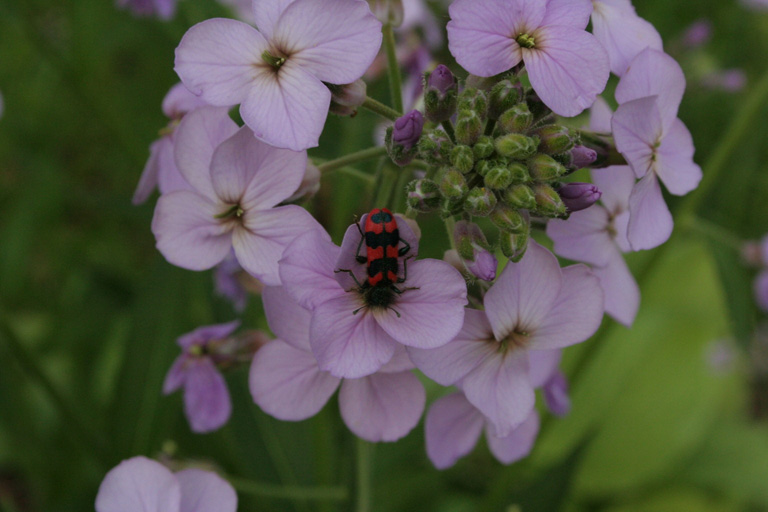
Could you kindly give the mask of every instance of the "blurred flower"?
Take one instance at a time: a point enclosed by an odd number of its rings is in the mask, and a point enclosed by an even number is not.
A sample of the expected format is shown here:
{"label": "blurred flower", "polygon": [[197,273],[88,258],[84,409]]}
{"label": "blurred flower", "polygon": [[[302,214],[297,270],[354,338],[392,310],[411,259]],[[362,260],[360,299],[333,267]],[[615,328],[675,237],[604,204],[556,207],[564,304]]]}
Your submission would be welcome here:
{"label": "blurred flower", "polygon": [[746,7],[753,10],[761,11],[768,10],[768,0],[741,0],[741,3]]}
{"label": "blurred flower", "polygon": [[715,71],[708,73],[701,78],[700,83],[703,87],[710,89],[717,89],[733,93],[741,91],[746,86],[747,80],[745,72],[740,69],[726,69],[728,70]]}
{"label": "blurred flower", "polygon": [[168,20],[174,16],[176,9],[177,0],[116,0],[118,8],[128,9],[138,16],[156,16],[161,19]]}
{"label": "blurred flower", "polygon": [[713,27],[711,21],[704,19],[700,19],[689,26],[686,30],[682,38],[682,42],[684,46],[690,49],[695,49],[701,47],[711,40]]}

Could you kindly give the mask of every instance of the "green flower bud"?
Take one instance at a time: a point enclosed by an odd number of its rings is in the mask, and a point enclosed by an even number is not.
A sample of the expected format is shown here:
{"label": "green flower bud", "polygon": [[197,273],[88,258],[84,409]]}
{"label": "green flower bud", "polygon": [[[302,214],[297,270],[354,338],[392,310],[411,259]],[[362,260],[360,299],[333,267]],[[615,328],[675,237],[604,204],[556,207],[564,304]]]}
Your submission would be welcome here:
{"label": "green flower bud", "polygon": [[528,161],[528,167],[532,178],[536,181],[543,182],[547,182],[555,180],[561,177],[567,173],[567,168],[550,156],[545,154],[539,153]]}
{"label": "green flower bud", "polygon": [[474,166],[477,173],[484,177],[488,172],[492,168],[495,166],[495,162],[488,160],[481,160]]}
{"label": "green flower bud", "polygon": [[505,232],[501,232],[499,238],[501,251],[511,262],[519,262],[522,258],[527,250],[529,238],[529,234],[526,230],[526,232],[519,234]]}
{"label": "green flower bud", "polygon": [[535,132],[541,139],[539,150],[545,153],[552,155],[568,152],[574,147],[574,140],[571,136],[568,128],[561,125],[548,125],[539,129]]}
{"label": "green flower bud", "polygon": [[471,147],[463,145],[456,145],[451,152],[451,166],[455,169],[465,174],[471,171],[475,164],[474,154]]}
{"label": "green flower bud", "polygon": [[450,161],[451,152],[454,146],[452,142],[445,132],[435,130],[426,132],[423,134],[418,143],[418,153],[420,157],[432,166],[438,166],[448,165]]}
{"label": "green flower bud", "polygon": [[463,204],[462,200],[457,200],[449,198],[443,198],[441,206],[441,217],[445,219],[446,218],[453,217],[462,213],[463,211]]}
{"label": "green flower bud", "polygon": [[441,64],[434,71],[425,73],[424,82],[425,115],[427,119],[433,122],[438,123],[449,120],[456,112],[458,100],[458,84],[450,70],[445,66]]}
{"label": "green flower bud", "polygon": [[477,160],[481,160],[492,156],[495,150],[495,146],[493,138],[485,135],[482,135],[478,140],[473,147],[474,155]]}
{"label": "green flower bud", "polygon": [[479,117],[483,118],[487,115],[488,103],[487,94],[482,90],[466,87],[460,94],[458,100],[458,110],[472,110],[476,112]]}
{"label": "green flower bud", "polygon": [[406,187],[407,197],[407,203],[410,208],[419,212],[428,213],[437,210],[440,206],[440,191],[438,185],[433,181],[429,179],[412,180]]}
{"label": "green flower bud", "polygon": [[521,233],[526,231],[527,224],[523,216],[515,209],[503,204],[498,204],[489,217],[493,224],[501,230],[501,231],[513,233]]}
{"label": "green flower bud", "polygon": [[473,110],[466,109],[459,112],[455,129],[457,143],[471,146],[476,143],[483,132],[483,122],[480,116]]}
{"label": "green flower bud", "polygon": [[484,182],[487,187],[496,190],[504,190],[512,184],[512,174],[507,166],[498,165],[489,169],[484,176]]}
{"label": "green flower bud", "polygon": [[465,197],[468,192],[468,188],[466,180],[464,176],[461,172],[454,170],[447,170],[442,176],[440,183],[440,191],[443,197],[455,201],[459,201]]}
{"label": "green flower bud", "polygon": [[508,167],[511,177],[511,183],[526,183],[530,181],[531,177],[529,172],[527,166],[519,162],[513,162],[508,165]]}
{"label": "green flower bud", "polygon": [[498,120],[498,124],[504,133],[520,133],[524,132],[532,125],[534,117],[530,111],[526,103],[519,103],[502,113]]}
{"label": "green flower bud", "polygon": [[505,203],[514,208],[519,209],[524,209],[528,210],[535,209],[537,205],[536,198],[533,190],[527,185],[520,184],[518,185],[513,185],[506,190],[503,197]]}
{"label": "green flower bud", "polygon": [[539,141],[537,137],[528,137],[524,135],[516,133],[511,133],[500,137],[495,140],[495,144],[496,150],[500,155],[520,160],[526,159],[532,156],[536,153]]}
{"label": "green flower bud", "polygon": [[496,197],[492,191],[483,187],[475,187],[470,190],[468,195],[464,202],[464,210],[471,215],[481,217],[488,216],[496,206],[498,201]]}
{"label": "green flower bud", "polygon": [[506,111],[514,106],[522,100],[524,95],[520,81],[514,82],[508,78],[496,84],[491,90],[489,97],[489,102],[488,117],[492,119],[497,119]]}
{"label": "green flower bud", "polygon": [[555,189],[546,184],[538,184],[534,186],[534,191],[536,202],[536,213],[546,217],[563,217],[567,216],[567,209],[562,199]]}

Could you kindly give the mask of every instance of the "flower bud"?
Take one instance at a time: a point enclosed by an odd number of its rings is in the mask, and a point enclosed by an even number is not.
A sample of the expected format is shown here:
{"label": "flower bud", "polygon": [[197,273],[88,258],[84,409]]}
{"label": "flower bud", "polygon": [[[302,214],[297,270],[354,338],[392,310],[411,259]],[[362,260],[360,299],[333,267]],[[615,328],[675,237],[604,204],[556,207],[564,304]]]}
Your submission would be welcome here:
{"label": "flower bud", "polygon": [[588,167],[596,161],[598,156],[595,150],[581,145],[577,145],[570,151],[571,159],[571,167],[577,169]]}
{"label": "flower bud", "polygon": [[402,25],[404,17],[404,10],[402,0],[368,0],[369,6],[372,12],[381,23],[386,24],[390,24],[393,28],[397,28]]}
{"label": "flower bud", "polygon": [[470,190],[464,202],[464,210],[471,215],[474,216],[484,217],[489,215],[497,205],[498,200],[492,191],[483,187],[475,187]]}
{"label": "flower bud", "polygon": [[416,144],[418,143],[422,133],[424,122],[423,115],[417,110],[413,110],[404,116],[396,120],[393,127],[388,128],[385,138],[385,142],[389,155],[393,162],[400,166],[406,165],[412,161],[415,156],[417,151]]}
{"label": "flower bud", "polygon": [[586,183],[567,183],[559,188],[557,191],[564,203],[569,213],[583,210],[591,206],[599,200],[602,194],[598,187],[592,184]]}
{"label": "flower bud", "polygon": [[535,131],[541,140],[539,150],[545,153],[552,155],[564,153],[570,150],[574,147],[574,142],[567,127],[560,125],[547,125]]}
{"label": "flower bud", "polygon": [[502,113],[498,120],[498,124],[504,133],[520,133],[524,132],[532,125],[534,117],[526,103],[519,103]]}
{"label": "flower bud", "polygon": [[496,150],[500,155],[519,160],[527,159],[536,153],[538,147],[539,141],[537,137],[528,137],[524,135],[516,133],[512,133],[499,137],[495,141]]}
{"label": "flower bud", "polygon": [[467,87],[459,94],[458,105],[458,110],[471,110],[477,113],[479,117],[483,118],[486,116],[488,108],[488,101],[487,94],[481,90]]}
{"label": "flower bud", "polygon": [[426,118],[431,121],[437,123],[449,120],[455,114],[457,106],[458,85],[453,74],[447,66],[441,64],[434,71],[425,74],[425,106]]}
{"label": "flower bud", "polygon": [[504,190],[512,184],[512,174],[507,166],[498,165],[489,169],[484,176],[484,182],[487,187],[496,190]]}
{"label": "flower bud", "polygon": [[494,140],[491,136],[482,135],[478,140],[473,147],[474,155],[477,160],[481,160],[489,157],[493,155],[495,148]]}
{"label": "flower bud", "polygon": [[493,119],[497,119],[506,111],[514,106],[522,100],[524,96],[522,86],[519,82],[514,82],[510,79],[506,79],[496,84],[492,89],[489,96],[488,118]]}
{"label": "flower bud", "polygon": [[489,217],[492,223],[502,231],[506,232],[517,233],[524,232],[527,228],[527,223],[521,214],[515,209],[503,204],[498,204]]}
{"label": "flower bud", "polygon": [[521,185],[514,185],[507,189],[504,195],[504,202],[513,208],[529,210],[535,209],[537,205],[534,191],[527,185],[519,184]]}
{"label": "flower bud", "polygon": [[429,179],[412,180],[406,187],[407,197],[407,203],[410,208],[419,212],[426,213],[432,212],[438,209],[440,205],[440,193],[438,185],[433,181]]}
{"label": "flower bud", "polygon": [[468,192],[468,188],[466,180],[463,174],[456,170],[449,170],[444,173],[440,182],[440,191],[443,197],[448,199],[454,202],[458,202],[466,196]]}
{"label": "flower bud", "polygon": [[526,183],[530,181],[531,177],[529,172],[527,166],[519,162],[513,162],[507,166],[510,173],[511,179],[511,183]]}
{"label": "flower bud", "polygon": [[418,144],[418,152],[422,159],[431,165],[438,166],[449,165],[451,153],[453,147],[453,143],[445,132],[437,130],[431,130],[421,137]]}
{"label": "flower bud", "polygon": [[453,168],[465,174],[469,172],[473,169],[475,162],[473,150],[469,146],[461,145],[456,145],[451,152],[451,164]]}
{"label": "flower bud", "polygon": [[310,162],[308,162],[304,177],[295,193],[284,202],[290,203],[305,199],[309,199],[315,195],[319,191],[321,174],[318,168]]}
{"label": "flower bud", "polygon": [[481,229],[477,224],[468,222],[464,220],[457,222],[453,233],[454,241],[457,248],[457,253],[462,260],[468,271],[481,280],[490,281],[495,279],[498,262],[495,257],[490,251],[490,247]]}
{"label": "flower bud", "polygon": [[555,180],[567,173],[567,169],[553,158],[548,155],[540,153],[536,155],[528,161],[528,167],[532,178],[537,181],[542,182],[547,182]]}
{"label": "flower bud", "polygon": [[483,132],[483,122],[479,115],[473,110],[464,109],[459,112],[455,129],[457,143],[471,146],[476,143]]}
{"label": "flower bud", "polygon": [[462,213],[463,211],[463,201],[450,198],[443,198],[441,205],[441,210],[440,214],[443,219],[454,217]]}
{"label": "flower bud", "polygon": [[529,238],[529,228],[523,232],[519,234],[501,231],[499,237],[500,247],[503,254],[512,262],[519,262],[522,258],[527,250]]}
{"label": "flower bud", "polygon": [[544,217],[563,217],[567,215],[567,210],[563,201],[554,189],[550,186],[546,184],[538,184],[533,187],[537,205],[536,212]]}
{"label": "flower bud", "polygon": [[326,84],[331,91],[332,97],[330,108],[331,113],[341,116],[354,116],[357,112],[357,107],[361,106],[367,97],[367,84],[361,79],[349,84],[340,85],[330,84]]}

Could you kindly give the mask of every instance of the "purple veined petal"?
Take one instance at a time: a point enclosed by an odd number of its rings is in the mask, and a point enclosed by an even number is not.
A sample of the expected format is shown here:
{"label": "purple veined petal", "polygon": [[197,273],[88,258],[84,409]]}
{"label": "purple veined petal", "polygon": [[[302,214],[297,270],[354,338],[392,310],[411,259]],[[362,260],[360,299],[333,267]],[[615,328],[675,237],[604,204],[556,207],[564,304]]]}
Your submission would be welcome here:
{"label": "purple veined petal", "polygon": [[631,101],[620,105],[613,117],[612,122],[613,133],[617,149],[625,158],[637,177],[641,178],[650,172],[654,166],[654,149],[663,138],[663,121],[659,109],[656,95]]}
{"label": "purple veined petal", "polygon": [[274,335],[294,348],[310,352],[309,335],[309,329],[311,318],[311,312],[301,307],[290,295],[284,287],[266,286],[262,293],[262,300],[268,324]]}
{"label": "purple veined petal", "polygon": [[619,2],[595,1],[592,17],[593,33],[607,51],[610,61],[611,71],[618,76],[624,75],[632,60],[647,47],[656,50],[663,50],[662,39],[652,24],[637,15],[629,2]]}
{"label": "purple veined petal", "polygon": [[546,384],[543,391],[545,402],[551,413],[559,417],[563,417],[569,414],[571,409],[571,401],[568,391],[569,389],[568,382],[564,374],[558,370]]}
{"label": "purple veined petal", "polygon": [[254,81],[250,93],[241,105],[240,112],[244,121],[253,131],[256,137],[273,146],[298,151],[317,146],[319,137],[323,129],[327,116],[331,98],[330,90],[316,77],[289,59],[282,66],[277,73],[271,72],[261,74]]}
{"label": "purple veined petal", "polygon": [[177,266],[191,270],[205,270],[213,267],[224,259],[232,247],[232,236],[227,227],[223,225],[214,217],[222,212],[222,208],[197,193],[188,191],[179,191],[159,197],[152,223],[152,229],[157,241],[157,248],[169,262]]}
{"label": "purple veined petal", "polygon": [[170,119],[181,119],[185,114],[194,110],[209,105],[199,97],[191,92],[181,83],[176,83],[169,91],[163,100],[162,105],[162,110],[166,117]]}
{"label": "purple veined petal", "polygon": [[596,332],[601,323],[604,310],[604,294],[599,282],[587,265],[573,265],[562,269],[562,285],[560,293],[550,312],[539,327],[532,334],[529,340],[531,349],[540,350],[563,348],[586,340]]}
{"label": "purple veined petal", "polygon": [[657,96],[658,107],[662,122],[665,131],[669,128],[676,118],[686,85],[685,77],[680,66],[673,58],[661,51],[650,48],[646,48],[632,60],[629,67],[617,86],[615,96],[620,105],[635,100],[651,96]]}
{"label": "purple veined petal", "polygon": [[311,352],[297,349],[277,338],[261,348],[255,354],[249,373],[249,386],[254,402],[267,413],[276,418],[286,421],[300,421],[313,416],[321,410],[338,387],[340,379],[319,369],[317,362]]}
{"label": "purple veined petal", "polygon": [[187,366],[187,376],[185,382],[184,396],[185,414],[192,430],[197,433],[205,433],[217,430],[227,422],[231,414],[232,407],[228,390],[224,378],[209,358],[201,358]]}
{"label": "purple veined petal", "polygon": [[636,184],[630,197],[630,217],[627,232],[627,238],[633,250],[637,251],[655,248],[668,240],[672,232],[674,224],[673,219],[664,199],[658,180],[655,173],[650,173]]}
{"label": "purple veined petal", "polygon": [[562,358],[562,350],[529,350],[529,374],[532,386],[536,389],[541,387],[548,382],[554,373],[558,371],[559,365]]}
{"label": "purple veined petal", "polygon": [[606,267],[592,269],[594,273],[598,278],[605,295],[605,312],[618,322],[628,327],[632,326],[640,305],[640,289],[621,255],[617,255]]}
{"label": "purple veined petal", "polygon": [[552,219],[547,224],[546,232],[548,237],[554,241],[553,249],[556,254],[575,261],[584,262],[599,266],[604,266],[617,250],[609,231],[610,225],[610,215],[606,209],[598,205],[593,205],[592,207],[572,213],[567,220]]}
{"label": "purple veined petal", "polygon": [[629,242],[627,232],[628,234],[628,226],[630,218],[629,206],[627,206],[627,210],[621,213],[615,217],[613,223],[616,234],[614,240],[622,253],[632,252],[632,248]]}
{"label": "purple veined petal", "polygon": [[397,373],[417,368],[410,358],[408,351],[404,345],[398,345],[391,360],[383,366],[379,371],[379,373]]}
{"label": "purple veined petal", "polygon": [[591,175],[593,183],[599,188],[602,193],[601,200],[606,209],[614,215],[628,210],[629,201],[629,197],[636,182],[635,175],[629,166],[612,166],[602,169],[595,169],[591,170]]}
{"label": "purple veined petal", "polygon": [[333,274],[340,287],[345,290],[352,290],[358,288],[358,283],[363,284],[367,279],[367,262],[359,263],[356,257],[367,258],[367,248],[364,238],[360,233],[364,226],[368,214],[365,214],[357,224],[353,224],[348,227],[342,241],[341,250],[335,263],[334,269],[348,270],[352,271],[353,276],[346,272],[340,272]]}
{"label": "purple veined petal", "polygon": [[356,292],[349,292],[319,304],[314,308],[310,329],[310,341],[313,352],[321,369],[330,372],[337,377],[350,378],[358,378],[370,375],[380,370],[394,356],[398,343],[382,329],[367,309],[360,309],[364,305]]}
{"label": "purple veined petal", "polygon": [[181,501],[180,512],[236,512],[237,506],[237,495],[229,483],[214,473],[193,468],[180,471],[175,475],[181,487]]}
{"label": "purple veined petal", "polygon": [[467,303],[466,283],[460,273],[447,263],[440,260],[427,259],[408,262],[408,278],[402,285],[403,293],[399,295],[393,309],[375,310],[371,312],[383,330],[400,343],[411,347],[422,348],[435,348],[450,342],[458,333],[463,323],[464,307]]}
{"label": "purple veined petal", "polygon": [[684,195],[697,188],[702,178],[702,170],[693,160],[694,148],[692,136],[683,122],[679,119],[675,119],[662,141],[657,153],[656,173],[669,192],[675,195]]}
{"label": "purple veined petal", "polygon": [[768,313],[768,271],[762,271],[757,277],[754,282],[754,293],[757,305],[764,311]]}
{"label": "purple veined petal", "polygon": [[593,9],[591,0],[547,0],[546,5],[546,14],[541,22],[541,26],[557,25],[568,26],[581,30],[585,30],[589,22]]}
{"label": "purple veined petal", "polygon": [[444,346],[434,349],[426,349],[408,348],[411,359],[421,371],[431,379],[444,386],[454,385],[487,359],[494,356],[499,350],[500,344],[494,339],[492,330],[484,311],[466,309],[462,328],[456,338]]}
{"label": "purple veined petal", "polygon": [[173,135],[161,138],[160,142],[158,160],[158,181],[157,185],[161,194],[166,194],[180,190],[195,190],[181,174],[176,165],[175,160],[175,152],[174,148]]}
{"label": "purple veined petal", "polygon": [[344,379],[339,394],[339,405],[342,418],[351,431],[359,437],[371,442],[393,442],[405,436],[418,424],[425,406],[426,394],[423,386],[416,376],[409,371],[395,373],[379,373],[358,379]]}
{"label": "purple veined petal", "polygon": [[377,55],[382,42],[381,22],[373,15],[366,2],[343,0],[296,0],[284,10],[275,26],[271,41],[290,55],[289,59],[322,81],[337,84],[346,84],[351,83],[362,77]]}
{"label": "purple veined petal", "polygon": [[611,119],[613,115],[613,111],[604,98],[598,95],[590,110],[590,118],[589,129],[595,132],[603,134],[612,134],[611,123]]}
{"label": "purple veined petal", "polygon": [[498,435],[505,436],[525,420],[535,405],[535,393],[530,381],[528,351],[520,348],[512,348],[505,353],[497,352],[491,355],[462,379],[461,386],[468,400],[483,413],[494,426]]}
{"label": "purple veined petal", "polygon": [[[395,213],[394,215],[397,221],[400,239],[401,241],[398,247],[403,248],[406,241],[410,245],[410,249],[406,255],[414,258],[418,256],[419,250],[419,245],[421,233],[419,228],[415,220],[408,219],[400,214]],[[412,226],[412,222],[416,229],[415,231]]]}
{"label": "purple veined petal", "polygon": [[304,308],[313,310],[320,304],[331,298],[337,297],[345,293],[334,278],[333,272],[340,249],[330,240],[330,236],[322,230],[307,233],[296,238],[285,250],[279,264],[279,272],[281,280],[286,290]]}
{"label": "purple veined petal", "polygon": [[[447,25],[447,29],[450,51],[462,67],[471,73],[479,76],[490,77],[510,69],[521,61],[522,55],[520,47],[514,38],[516,29],[522,22],[522,11],[517,0],[510,3],[502,0],[456,0],[448,7],[451,19]],[[544,8],[543,1],[538,9],[540,15],[533,28],[537,27],[543,15]]]}
{"label": "purple veined petal", "polygon": [[269,286],[277,286],[281,284],[278,263],[288,245],[297,237],[307,232],[322,229],[315,219],[304,209],[295,205],[289,205],[266,210],[255,211],[247,210],[242,218],[243,224],[234,229],[232,242],[238,261],[247,272]]}
{"label": "purple veined petal", "polygon": [[174,135],[174,152],[176,166],[186,181],[199,193],[212,200],[217,200],[212,184],[210,170],[211,161],[215,150],[224,141],[236,133],[238,129],[237,125],[229,116],[227,107],[204,107],[188,114],[182,119]]}
{"label": "purple veined petal", "polygon": [[175,477],[166,467],[155,461],[142,457],[135,457],[124,461],[108,472],[101,484],[96,498],[95,507],[97,512],[175,512],[180,511],[181,498],[181,486]]}
{"label": "purple veined petal", "polygon": [[175,53],[175,70],[186,87],[194,94],[199,96],[209,104],[222,107],[230,107],[242,102],[248,97],[256,79],[262,75],[269,74],[266,65],[262,66],[262,53],[268,50],[268,42],[257,30],[245,23],[231,19],[215,18],[199,23],[190,28],[183,37]]}
{"label": "purple veined petal", "polygon": [[497,340],[502,340],[515,329],[530,331],[540,326],[548,315],[560,292],[562,278],[560,268],[556,257],[546,249],[532,240],[525,255],[519,263],[508,263],[501,275],[486,294],[484,303],[487,315]]}
{"label": "purple veined petal", "polygon": [[493,430],[490,426],[486,427],[486,439],[490,450],[494,457],[502,463],[508,465],[520,460],[528,456],[532,450],[539,432],[540,422],[537,410],[533,409],[526,420],[504,437],[498,437],[491,431]]}
{"label": "purple veined petal", "polygon": [[174,362],[166,375],[163,386],[163,394],[167,395],[172,393],[183,387],[186,376],[185,365],[187,358],[187,356],[183,354],[176,358]]}
{"label": "purple veined petal", "polygon": [[527,68],[532,87],[543,102],[557,114],[567,117],[573,117],[592,105],[598,96],[605,88],[609,75],[608,57],[600,44],[593,35],[572,27],[560,26],[540,27],[534,34],[536,45],[533,49],[523,49],[523,59]]}
{"label": "purple veined petal", "polygon": [[132,199],[132,204],[137,205],[144,203],[158,185],[158,178],[159,174],[161,150],[164,144],[163,143],[166,137],[164,137],[153,142],[150,146],[150,156],[143,170],[138,184]]}
{"label": "purple veined petal", "polygon": [[429,458],[437,469],[446,469],[454,465],[458,459],[470,453],[475,446],[481,434],[485,420],[482,414],[459,392],[442,397],[433,403],[427,414],[425,422],[425,432],[427,453]]}
{"label": "purple veined petal", "polygon": [[194,345],[202,346],[207,342],[213,340],[221,340],[231,335],[241,324],[240,320],[235,320],[228,323],[204,326],[198,328],[193,331],[183,335],[177,339],[177,344],[185,351],[189,351]]}
{"label": "purple veined petal", "polygon": [[296,0],[270,0],[266,1],[252,1],[253,12],[255,20],[255,24],[258,29],[267,39],[271,39],[275,25],[282,14],[289,5]]}

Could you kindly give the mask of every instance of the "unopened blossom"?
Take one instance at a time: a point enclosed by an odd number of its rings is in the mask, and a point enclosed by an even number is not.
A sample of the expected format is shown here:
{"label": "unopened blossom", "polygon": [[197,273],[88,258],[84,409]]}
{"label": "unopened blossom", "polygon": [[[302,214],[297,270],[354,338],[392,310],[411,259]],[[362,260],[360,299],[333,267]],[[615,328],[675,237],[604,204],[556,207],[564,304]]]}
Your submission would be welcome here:
{"label": "unopened blossom", "polygon": [[195,111],[184,118],[178,130],[175,148],[177,167],[194,190],[165,194],[158,201],[152,225],[158,248],[168,261],[178,266],[192,270],[206,270],[220,263],[233,249],[238,263],[250,274],[269,285],[280,284],[277,264],[287,244],[300,234],[321,227],[307,211],[295,205],[277,206],[293,194],[301,183],[307,166],[307,153],[274,148],[256,139],[248,127],[238,128],[221,108],[206,107]]}
{"label": "unopened blossom", "polygon": [[630,197],[636,182],[634,174],[628,166],[612,166],[604,169],[592,170],[592,179],[602,192],[601,203],[585,210],[572,213],[567,220],[552,219],[547,225],[547,234],[554,242],[554,252],[563,257],[592,265],[594,274],[600,279],[600,283],[605,293],[605,309],[608,314],[624,325],[631,326],[639,308],[640,294],[639,289],[621,254],[631,250],[627,235],[627,229],[630,219],[629,205]]}
{"label": "unopened blossom", "polygon": [[610,61],[611,71],[618,76],[623,76],[632,60],[642,51],[647,48],[662,50],[662,40],[659,34],[652,24],[637,15],[630,0],[592,0],[594,8],[591,17],[594,35],[607,51]]}
{"label": "unopened blossom", "polygon": [[706,19],[700,19],[691,24],[686,30],[682,38],[682,44],[690,49],[695,49],[701,47],[711,40],[713,29],[712,22]]}
{"label": "unopened blossom", "polygon": [[534,407],[536,384],[532,376],[532,353],[558,349],[586,340],[598,329],[603,315],[603,294],[598,280],[585,265],[575,265],[561,269],[555,256],[543,247],[532,241],[519,263],[508,263],[501,275],[484,296],[485,311],[466,310],[463,328],[451,343],[433,350],[408,349],[411,359],[425,374],[442,385],[460,385],[468,400],[483,413],[494,426],[498,435],[504,437],[524,421]]}
{"label": "unopened blossom", "polygon": [[237,508],[237,495],[230,484],[214,473],[198,469],[188,469],[173,473],[163,465],[153,460],[140,456],[125,460],[108,472],[100,485],[95,504],[96,512],[235,512]]}
{"label": "unopened blossom", "polygon": [[167,20],[173,17],[176,12],[177,0],[117,0],[117,5],[119,8],[128,9],[138,16],[155,16],[163,20]]}
{"label": "unopened blossom", "polygon": [[412,148],[419,140],[423,131],[424,121],[423,114],[417,110],[413,110],[405,115],[397,119],[394,124],[392,138],[394,143],[408,149]]}
{"label": "unopened blossom", "polygon": [[425,428],[427,455],[437,469],[446,469],[454,465],[458,459],[471,453],[484,430],[488,447],[495,458],[504,464],[511,464],[525,457],[531,452],[538,434],[540,423],[539,416],[535,409],[531,410],[527,418],[518,426],[502,438],[497,435],[492,423],[460,392],[442,397],[433,403],[426,417]]}
{"label": "unopened blossom", "polygon": [[588,208],[597,202],[600,198],[602,193],[598,187],[592,184],[573,182],[562,185],[557,191],[562,200],[569,212],[577,212]]}
{"label": "unopened blossom", "polygon": [[381,45],[381,24],[371,13],[366,3],[358,0],[284,0],[280,1],[254,1],[253,6],[257,29],[243,22],[218,18],[204,21],[194,26],[186,33],[176,51],[175,69],[186,87],[212,105],[227,106],[241,104],[240,115],[257,138],[273,146],[298,150],[316,146],[326,120],[331,99],[330,91],[323,82],[340,85],[352,83],[361,77],[376,55]]}
{"label": "unopened blossom", "polygon": [[267,413],[281,420],[298,421],[316,415],[339,386],[339,406],[343,421],[355,435],[371,442],[394,441],[404,436],[414,428],[420,419],[426,400],[424,388],[410,370],[414,367],[403,347],[399,348],[394,357],[375,374],[357,379],[341,379],[321,370],[311,351],[310,334],[311,312],[303,308],[281,287],[266,287],[263,298],[266,316],[271,329],[278,338],[260,349],[254,357],[250,372],[249,385],[254,401]]}
{"label": "unopened blossom", "polygon": [[324,233],[312,232],[299,237],[288,247],[280,264],[280,275],[287,290],[302,306],[312,311],[310,334],[311,349],[321,369],[338,377],[359,378],[375,373],[391,360],[401,345],[429,348],[445,345],[460,331],[465,307],[467,303],[465,282],[460,273],[445,262],[431,259],[418,260],[412,259],[418,252],[418,240],[405,219],[397,216],[401,249],[411,245],[407,255],[399,259],[398,275],[405,281],[393,285],[398,291],[389,286],[372,287],[368,284],[366,265],[357,261],[358,255],[365,261],[367,251],[365,243],[361,244],[360,226],[365,226],[365,215],[358,226],[352,225],[347,231],[341,248],[333,244]]}
{"label": "unopened blossom", "polygon": [[465,268],[476,278],[486,281],[491,281],[495,280],[498,263],[496,257],[489,251],[490,247],[480,227],[476,224],[462,220],[456,223],[453,234],[454,241],[461,259]]}
{"label": "unopened blossom", "polygon": [[596,38],[585,30],[593,7],[589,0],[549,1],[501,0],[455,0],[449,8],[451,19],[447,26],[450,50],[460,65],[474,75],[489,77],[508,71],[521,62],[525,64],[532,87],[544,103],[554,112],[563,116],[575,116],[591,105],[605,86],[609,75],[608,55]]}
{"label": "unopened blossom", "polygon": [[189,92],[184,85],[179,83],[173,86],[164,99],[162,105],[163,112],[170,121],[166,128],[161,131],[161,137],[150,145],[150,156],[143,171],[132,200],[134,205],[145,202],[155,188],[159,189],[161,194],[168,193],[179,190],[190,190],[191,186],[186,181],[177,168],[174,155],[174,142],[176,130],[181,119],[189,112],[208,105],[198,97]]}

